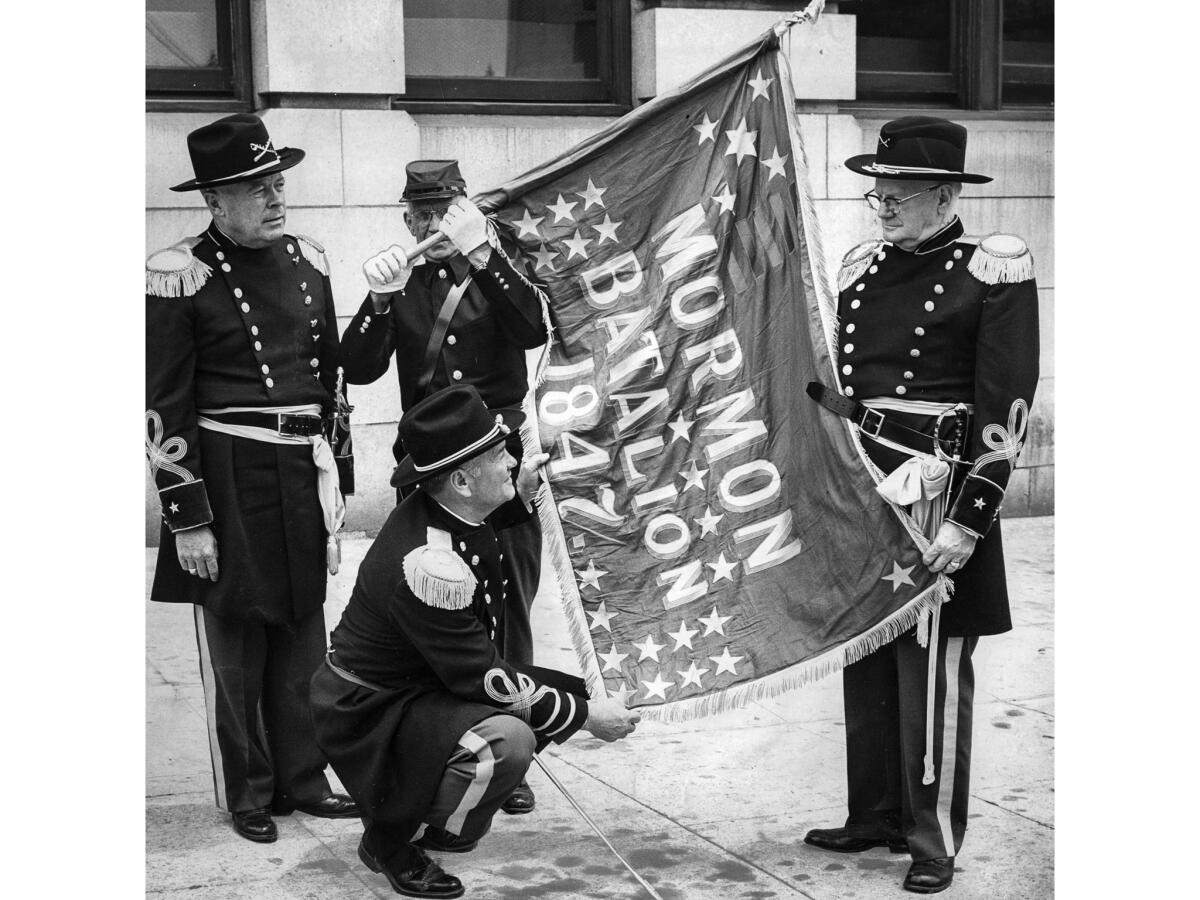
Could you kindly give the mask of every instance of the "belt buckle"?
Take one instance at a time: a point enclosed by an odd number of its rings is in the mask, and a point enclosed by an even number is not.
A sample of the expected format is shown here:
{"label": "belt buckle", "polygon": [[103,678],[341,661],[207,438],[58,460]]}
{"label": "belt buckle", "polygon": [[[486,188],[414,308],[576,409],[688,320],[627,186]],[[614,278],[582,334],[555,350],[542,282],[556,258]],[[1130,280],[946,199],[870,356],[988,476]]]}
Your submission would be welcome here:
{"label": "belt buckle", "polygon": [[277,413],[277,424],[276,429],[278,434],[284,436],[288,436],[293,434],[289,421],[291,418],[290,414]]}
{"label": "belt buckle", "polygon": [[[871,437],[878,437],[880,431],[885,419],[884,415],[878,411],[870,408],[865,408],[862,420],[859,425],[861,431]],[[870,418],[874,416],[874,421]],[[870,426],[867,422],[871,422]]]}
{"label": "belt buckle", "polygon": [[301,415],[279,413],[278,416],[277,433],[283,436],[300,436],[305,437],[310,435],[309,421],[312,417]]}

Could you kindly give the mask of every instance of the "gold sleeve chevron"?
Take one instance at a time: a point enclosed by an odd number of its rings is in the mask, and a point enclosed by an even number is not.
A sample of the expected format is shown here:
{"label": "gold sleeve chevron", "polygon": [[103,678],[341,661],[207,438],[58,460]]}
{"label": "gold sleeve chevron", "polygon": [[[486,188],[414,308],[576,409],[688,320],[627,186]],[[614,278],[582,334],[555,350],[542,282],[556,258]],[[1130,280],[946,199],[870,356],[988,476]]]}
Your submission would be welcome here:
{"label": "gold sleeve chevron", "polygon": [[154,253],[146,261],[146,277],[145,290],[147,295],[164,298],[191,297],[204,286],[211,274],[211,267],[194,256],[191,249],[199,242],[199,238],[189,238]]}
{"label": "gold sleeve chevron", "polygon": [[296,236],[302,255],[319,272],[328,278],[329,268],[323,245],[312,238],[298,233]]}
{"label": "gold sleeve chevron", "polygon": [[853,248],[844,256],[838,280],[839,292],[845,290],[867,270],[882,244],[882,240],[872,239],[861,243]]}
{"label": "gold sleeve chevron", "polygon": [[1002,283],[1014,284],[1030,280],[1034,277],[1033,259],[1025,241],[1017,235],[1004,233],[993,233],[980,240],[968,266],[968,271],[981,282],[991,285]]}
{"label": "gold sleeve chevron", "polygon": [[461,610],[470,606],[478,583],[476,577],[464,561],[451,550],[426,544],[411,550],[403,559],[403,570],[405,579],[411,590],[422,602],[431,607],[449,610]]}

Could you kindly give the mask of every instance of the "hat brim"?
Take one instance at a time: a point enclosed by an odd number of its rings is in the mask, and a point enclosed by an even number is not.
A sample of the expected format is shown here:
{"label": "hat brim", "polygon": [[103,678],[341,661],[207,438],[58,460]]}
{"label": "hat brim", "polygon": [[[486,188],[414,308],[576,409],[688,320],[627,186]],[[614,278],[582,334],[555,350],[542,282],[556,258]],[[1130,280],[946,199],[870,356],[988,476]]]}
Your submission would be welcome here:
{"label": "hat brim", "polygon": [[306,152],[297,148],[283,148],[278,151],[279,159],[276,163],[265,168],[255,170],[233,177],[203,181],[194,178],[181,184],[170,187],[171,192],[184,192],[236,184],[270,175],[291,168],[303,160]]}
{"label": "hat brim", "polygon": [[404,203],[409,203],[440,200],[458,197],[466,195],[465,189],[444,188],[434,191],[424,192],[413,195],[404,190],[399,202]]}
{"label": "hat brim", "polygon": [[482,444],[469,455],[432,469],[418,472],[411,454],[405,456],[395,468],[390,480],[391,486],[395,488],[405,487],[460,467],[469,461],[508,439],[509,435],[516,432],[524,421],[526,415],[518,408],[502,408],[488,411],[494,415],[500,415],[503,424],[508,427],[508,431],[501,429],[494,437]]}
{"label": "hat brim", "polygon": [[895,172],[886,167],[880,168],[875,167],[876,154],[864,154],[848,158],[844,164],[850,170],[869,177],[900,181],[921,181],[971,183],[981,184],[991,182],[994,178],[985,175],[959,172]]}

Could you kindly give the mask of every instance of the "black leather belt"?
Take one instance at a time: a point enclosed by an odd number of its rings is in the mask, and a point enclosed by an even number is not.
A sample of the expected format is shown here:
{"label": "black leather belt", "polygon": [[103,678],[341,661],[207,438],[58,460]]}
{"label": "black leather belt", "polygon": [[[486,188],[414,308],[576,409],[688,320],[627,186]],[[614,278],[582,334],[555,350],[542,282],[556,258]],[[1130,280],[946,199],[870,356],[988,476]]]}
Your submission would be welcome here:
{"label": "black leather belt", "polygon": [[964,408],[961,414],[954,412],[955,432],[949,439],[903,425],[879,411],[870,408],[829,388],[818,382],[809,382],[806,387],[806,393],[821,406],[838,415],[851,421],[866,435],[895,443],[914,451],[929,454],[939,447],[946,456],[952,458],[960,454],[965,441],[968,415]]}
{"label": "black leather belt", "polygon": [[321,434],[323,430],[323,420],[320,416],[257,412],[225,412],[221,413],[205,413],[207,417],[219,422],[234,425],[243,425],[268,429],[287,436],[312,436]]}

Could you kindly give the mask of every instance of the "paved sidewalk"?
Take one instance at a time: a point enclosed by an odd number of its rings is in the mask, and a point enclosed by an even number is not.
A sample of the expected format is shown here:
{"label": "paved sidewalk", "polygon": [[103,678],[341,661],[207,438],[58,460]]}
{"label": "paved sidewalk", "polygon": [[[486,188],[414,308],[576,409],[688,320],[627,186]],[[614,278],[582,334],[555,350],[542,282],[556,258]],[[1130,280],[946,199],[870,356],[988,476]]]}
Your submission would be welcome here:
{"label": "paved sidewalk", "polygon": [[[856,855],[827,854],[801,843],[807,828],[840,824],[844,817],[844,757],[840,674],[736,712],[676,725],[645,722],[631,739],[608,745],[583,734],[544,752],[544,761],[664,900],[899,898],[909,858],[879,849]],[[279,842],[260,846],[237,837],[227,815],[215,809],[191,607],[147,603],[146,692],[146,896],[181,900],[389,898],[397,896],[382,876],[370,873],[356,858],[359,822],[322,820],[300,814],[278,819]],[[961,900],[1040,900],[1054,896],[1054,666],[1053,517],[1004,522],[1015,629],[1004,636],[982,639],[975,655],[976,693],[970,827],[948,898]],[[445,854],[441,863],[465,883],[469,900],[648,898],[535,765],[529,773],[539,808],[525,817],[497,816],[492,831],[471,854]],[[534,604],[538,663],[578,672],[557,599],[544,590]],[[343,571],[332,580],[325,616],[331,627],[339,618],[369,540],[347,541]],[[156,554],[147,549],[147,586]]]}

